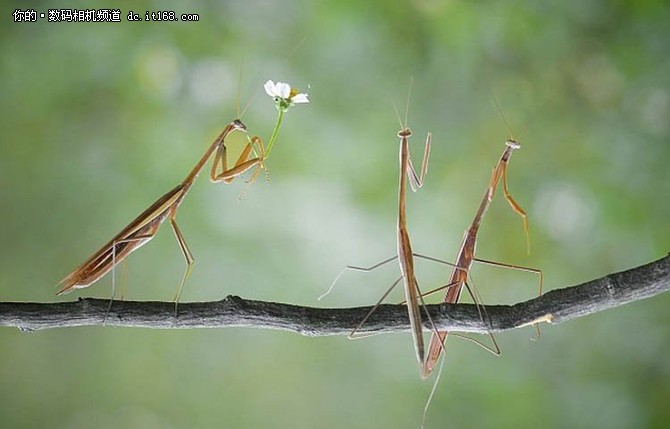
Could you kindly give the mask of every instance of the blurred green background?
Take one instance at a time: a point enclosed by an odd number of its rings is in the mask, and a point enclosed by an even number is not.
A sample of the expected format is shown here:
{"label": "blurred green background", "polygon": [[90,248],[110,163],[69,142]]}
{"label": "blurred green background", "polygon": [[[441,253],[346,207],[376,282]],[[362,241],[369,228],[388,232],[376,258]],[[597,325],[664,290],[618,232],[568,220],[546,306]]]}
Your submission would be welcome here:
{"label": "blurred green background", "polygon": [[[199,22],[126,22],[129,6],[121,7],[123,23],[12,23],[12,12],[27,2],[4,2],[0,8],[0,95],[1,301],[56,302],[86,296],[109,298],[110,276],[82,292],[56,299],[54,285],[157,198],[182,180],[222,127],[237,115],[237,99],[250,106],[243,118],[253,133],[268,138],[277,112],[261,86],[266,79],[285,81],[310,93],[311,104],[291,108],[268,164],[270,183],[261,178],[239,199],[245,183],[211,185],[203,173],[179,211],[178,222],[197,260],[182,301],[217,300],[229,294],[313,306],[371,305],[398,275],[394,264],[371,274],[347,273],[329,298],[315,301],[345,264],[372,264],[395,253],[398,123],[393,105],[404,111],[410,76],[414,81],[409,116],[415,160],[419,159],[426,131],[433,132],[433,151],[425,188],[408,199],[409,226],[415,251],[452,260],[510,132],[492,102],[494,95],[522,149],[511,159],[509,189],[530,216],[532,253],[525,252],[521,222],[499,195],[483,223],[478,249],[479,257],[544,269],[547,289],[567,286],[658,259],[668,252],[670,205],[670,7],[664,1],[476,2],[418,0],[410,2],[320,1],[316,2],[216,1],[191,3],[131,2],[134,12],[161,10],[199,14]],[[344,427],[417,428],[432,382],[419,379],[410,335],[390,335],[352,342],[342,337],[308,338],[293,334],[249,329],[162,331],[97,327],[22,333],[14,329],[0,329],[0,426],[67,428]],[[531,342],[532,328],[497,336],[504,353],[498,359],[468,342],[450,339],[447,364],[427,418],[427,427],[664,427],[670,418],[670,319],[668,294],[553,327],[545,325],[540,342]],[[171,300],[183,270],[183,260],[169,227],[165,224],[155,239],[127,260],[126,300]],[[537,285],[532,275],[476,266],[473,281],[487,303],[511,303],[534,297]],[[445,282],[449,272],[442,267],[417,261],[420,284],[425,288]],[[37,10],[92,7],[90,2],[40,2]]]}

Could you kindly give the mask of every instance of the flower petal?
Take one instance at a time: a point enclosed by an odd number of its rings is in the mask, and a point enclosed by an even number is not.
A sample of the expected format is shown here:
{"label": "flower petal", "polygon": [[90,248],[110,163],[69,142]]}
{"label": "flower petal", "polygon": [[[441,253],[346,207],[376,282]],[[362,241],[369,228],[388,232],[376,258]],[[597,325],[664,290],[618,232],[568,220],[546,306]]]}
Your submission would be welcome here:
{"label": "flower petal", "polygon": [[273,81],[272,80],[268,80],[264,85],[265,92],[271,97],[274,97],[279,94],[277,94],[276,87]]}
{"label": "flower petal", "polygon": [[275,88],[277,95],[283,98],[288,99],[290,95],[291,88],[289,84],[281,82],[277,82]]}
{"label": "flower petal", "polygon": [[297,104],[300,103],[309,103],[308,94],[302,93],[298,93],[300,94],[297,94],[293,97],[291,99],[292,102]]}

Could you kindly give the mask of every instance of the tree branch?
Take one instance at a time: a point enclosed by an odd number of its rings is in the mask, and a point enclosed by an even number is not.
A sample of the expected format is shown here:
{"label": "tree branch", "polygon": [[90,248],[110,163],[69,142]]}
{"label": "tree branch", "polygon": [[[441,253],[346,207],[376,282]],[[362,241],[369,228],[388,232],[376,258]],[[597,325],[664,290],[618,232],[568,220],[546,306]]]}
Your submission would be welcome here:
{"label": "tree branch", "polygon": [[[63,327],[103,325],[168,329],[241,327],[286,330],[309,336],[341,335],[350,333],[366,315],[371,307],[343,308],[316,308],[269,302],[247,300],[234,296],[229,296],[220,301],[179,304],[177,318],[174,313],[175,307],[173,302],[114,301],[108,312],[110,301],[105,299],[80,299],[74,302],[52,303],[0,303],[0,326],[16,327],[26,331]],[[499,332],[543,321],[554,324],[657,295],[670,289],[670,255],[651,263],[571,287],[551,291],[540,297],[513,305],[493,305],[480,307],[487,320],[483,322],[476,306],[472,304],[436,304],[426,306],[436,327],[444,330],[476,333]],[[409,330],[407,311],[405,305],[381,305],[370,318],[359,332],[396,332]],[[424,317],[427,330],[431,328]]]}

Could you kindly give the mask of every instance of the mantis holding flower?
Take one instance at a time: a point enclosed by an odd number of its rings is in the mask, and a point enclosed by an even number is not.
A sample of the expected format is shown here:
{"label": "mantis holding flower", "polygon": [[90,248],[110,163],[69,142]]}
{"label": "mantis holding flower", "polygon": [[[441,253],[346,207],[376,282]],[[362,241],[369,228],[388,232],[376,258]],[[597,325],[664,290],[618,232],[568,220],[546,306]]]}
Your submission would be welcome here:
{"label": "mantis holding flower", "polygon": [[[226,139],[233,132],[247,132],[247,126],[238,118],[229,123],[212,143],[185,179],[181,183],[159,198],[89,258],[61,281],[57,296],[92,285],[110,271],[112,271],[112,299],[115,291],[115,282],[114,269],[117,264],[125,260],[129,254],[138,249],[153,238],[164,221],[168,218],[187,265],[174,299],[176,307],[194,262],[194,258],[176,222],[176,212],[202,169],[213,154],[214,158],[210,174],[210,181],[229,183],[253,167],[257,167],[248,183],[253,182],[268,156],[277,137],[279,128],[284,114],[293,104],[308,103],[308,95],[299,92],[286,83],[268,80],[264,85],[266,93],[272,97],[279,112],[276,124],[266,149],[258,136],[251,137],[234,165],[228,169]],[[252,150],[257,156],[250,159]],[[217,172],[219,165],[221,171]]]}

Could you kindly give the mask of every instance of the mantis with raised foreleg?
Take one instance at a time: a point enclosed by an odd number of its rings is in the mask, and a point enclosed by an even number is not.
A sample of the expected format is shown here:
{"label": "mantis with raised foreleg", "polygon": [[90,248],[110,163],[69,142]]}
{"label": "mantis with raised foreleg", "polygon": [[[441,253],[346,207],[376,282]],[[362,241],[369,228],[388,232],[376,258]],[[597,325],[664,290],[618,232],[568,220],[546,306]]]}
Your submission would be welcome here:
{"label": "mantis with raised foreleg", "polygon": [[[234,131],[246,132],[247,128],[241,121],[236,119],[227,125],[210,146],[197,164],[183,182],[162,196],[144,211],[107,243],[103,246],[81,265],[59,283],[61,287],[56,294],[60,295],[78,289],[87,287],[94,283],[115,267],[120,262],[124,260],[130,253],[139,248],[153,238],[162,224],[168,217],[181,250],[187,264],[187,268],[182,278],[175,300],[178,299],[194,259],[176,222],[176,212],[204,165],[217,148],[221,146],[229,134]],[[225,172],[228,178],[234,178],[234,168]]]}
{"label": "mantis with raised foreleg", "polygon": [[[249,181],[253,182],[264,163],[276,138],[283,115],[293,103],[308,103],[307,94],[300,94],[286,83],[268,81],[265,85],[266,92],[273,97],[279,111],[279,116],[266,151],[260,138],[255,136],[250,139],[233,167],[228,168],[225,141],[229,134],[235,131],[247,132],[247,126],[238,119],[229,123],[209,147],[184,181],[158,199],[82,264],[60,282],[61,288],[56,292],[59,295],[90,286],[112,270],[112,297],[114,294],[115,284],[113,271],[116,265],[126,259],[130,253],[144,245],[153,238],[164,221],[169,217],[172,228],[187,266],[174,299],[176,307],[193,264],[194,259],[176,222],[176,212],[202,169],[210,157],[214,155],[210,176],[211,181],[228,183],[256,165],[257,170]],[[252,151],[258,154],[257,158],[249,159]],[[217,167],[221,165],[221,171],[217,172]]]}
{"label": "mantis with raised foreleg", "polygon": [[[489,184],[470,227],[466,230],[462,244],[456,260],[455,268],[447,285],[427,293],[429,294],[442,289],[447,290],[444,302],[449,303],[456,303],[460,296],[463,286],[467,286],[468,274],[471,266],[474,261],[486,264],[536,273],[539,277],[539,294],[542,294],[542,272],[537,269],[495,262],[476,258],[475,253],[477,234],[483,218],[494,196],[498,184],[502,178],[504,196],[514,211],[522,217],[524,224],[524,229],[526,240],[526,248],[529,249],[528,230],[528,220],[525,212],[509,193],[507,185],[507,168],[512,152],[520,148],[520,144],[512,139],[505,141],[505,148],[500,159],[494,168]],[[421,375],[424,379],[431,373],[443,349],[447,334],[446,330],[431,334],[431,340],[428,352],[422,365]],[[500,352],[494,342],[497,352]]]}
{"label": "mantis with raised foreleg", "polygon": [[331,291],[342,274],[347,270],[370,271],[396,259],[398,259],[401,275],[383,295],[377,303],[352,332],[348,338],[355,338],[356,333],[369,317],[399,282],[403,280],[406,301],[415,351],[420,366],[423,362],[425,355],[420,301],[422,300],[414,268],[414,254],[412,250],[407,226],[406,213],[406,183],[408,180],[413,191],[415,191],[422,186],[427,171],[427,167],[430,151],[432,135],[428,132],[425,144],[420,172],[418,175],[412,163],[409,147],[409,138],[413,132],[406,126],[407,116],[406,111],[405,123],[401,123],[401,128],[397,135],[399,139],[399,174],[398,197],[398,212],[396,232],[397,242],[397,255],[369,268],[351,266],[347,266],[336,278],[327,292],[319,297],[320,300]]}
{"label": "mantis with raised foreleg", "polygon": [[399,159],[399,182],[398,205],[397,234],[397,254],[405,292],[413,339],[418,361],[422,363],[424,356],[423,328],[420,311],[419,298],[421,293],[415,276],[412,250],[406,224],[405,196],[406,192],[406,181],[409,180],[412,188],[415,192],[422,185],[427,169],[427,164],[430,152],[431,134],[428,133],[425,145],[420,173],[419,177],[412,165],[409,148],[409,137],[413,134],[409,128],[405,127],[397,133],[400,140]]}
{"label": "mantis with raised foreleg", "polygon": [[[530,272],[538,274],[539,278],[539,295],[541,295],[543,279],[542,270],[480,259],[475,257],[476,244],[478,231],[484,216],[494,196],[497,186],[502,178],[504,196],[514,211],[521,216],[523,220],[527,251],[529,251],[528,219],[525,212],[509,193],[507,185],[507,169],[510,157],[513,151],[520,148],[520,144],[514,139],[508,139],[505,143],[505,148],[498,162],[495,166],[486,191],[481,201],[472,223],[466,231],[457,257],[455,266],[447,285],[428,292],[425,295],[446,289],[445,303],[457,303],[464,286],[472,293],[468,285],[469,271],[474,261],[486,264]],[[431,374],[441,354],[445,349],[445,343],[448,331],[433,331],[427,353],[421,367],[421,377],[426,378]],[[439,381],[439,373],[435,381],[424,410],[421,428],[425,420],[428,408]],[[463,337],[474,341],[499,356],[500,352],[494,337],[490,334],[493,344],[493,349],[487,347],[475,340],[468,337]]]}

